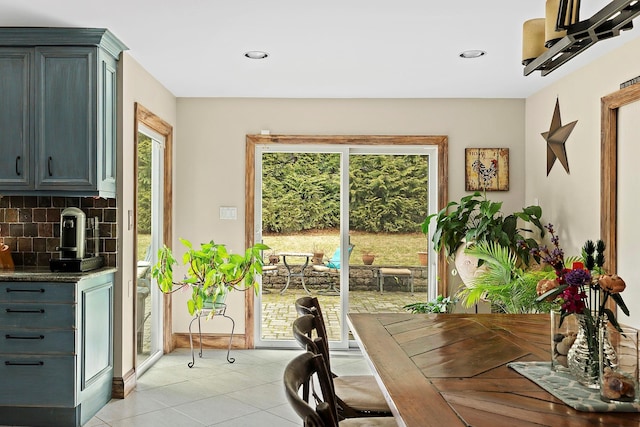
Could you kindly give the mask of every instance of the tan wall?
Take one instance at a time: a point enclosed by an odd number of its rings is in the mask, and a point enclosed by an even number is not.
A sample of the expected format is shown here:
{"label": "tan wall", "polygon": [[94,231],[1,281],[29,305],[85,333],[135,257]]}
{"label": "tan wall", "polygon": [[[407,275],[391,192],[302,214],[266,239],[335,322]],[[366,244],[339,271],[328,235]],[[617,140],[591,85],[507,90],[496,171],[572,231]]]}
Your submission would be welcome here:
{"label": "tan wall", "polygon": [[[638,160],[640,156],[640,126],[638,125],[640,116],[640,101],[619,108],[618,150],[618,226],[620,231],[618,235],[618,271],[628,285],[623,294],[623,298],[631,310],[628,323],[636,327],[640,327],[640,296],[640,270],[637,265],[638,243],[640,239],[640,229],[638,225],[638,214],[640,207],[638,172]],[[623,315],[622,319],[627,319]]]}
{"label": "tan wall", "polygon": [[[133,116],[133,101],[137,100],[170,123],[177,123],[176,130],[174,174],[174,248],[180,236],[197,242],[209,238],[226,243],[235,251],[243,250],[244,234],[244,161],[245,135],[268,129],[274,134],[442,134],[449,136],[449,199],[457,199],[464,194],[464,147],[510,147],[510,191],[490,193],[491,199],[504,200],[505,213],[537,201],[542,206],[545,220],[553,223],[559,228],[563,246],[569,253],[576,252],[586,238],[597,238],[599,233],[600,133],[600,97],[616,91],[620,82],[635,77],[640,69],[640,40],[634,41],[524,100],[494,99],[244,99],[179,98],[174,108],[173,97],[132,59],[126,55],[124,62],[126,75],[124,124],[125,148],[132,142]],[[568,141],[567,149],[571,174],[567,175],[558,162],[546,177],[546,144],[539,133],[548,130],[556,98],[559,96],[563,123],[579,120]],[[118,297],[126,303],[123,322],[119,327],[125,343],[132,343],[132,325],[132,297],[127,285]],[[186,332],[189,318],[180,299],[174,302],[174,332]],[[232,295],[229,312],[240,322],[237,329],[244,330],[241,295]],[[121,224],[126,224],[126,211],[132,207],[132,189],[124,186],[121,193]],[[239,215],[236,221],[221,221],[218,217],[219,206],[237,206]],[[122,259],[131,259],[132,233],[123,229]],[[124,284],[132,278],[132,264],[120,268]],[[225,332],[226,325],[217,325],[215,321],[205,324],[205,330]],[[117,354],[132,355],[132,344],[118,345]],[[132,164],[127,154],[122,160],[123,170],[131,170]],[[132,176],[125,176],[120,182],[131,182]],[[124,372],[131,361],[118,366]]]}
{"label": "tan wall", "polygon": [[[524,204],[524,100],[519,99],[238,99],[180,98],[178,102],[178,126],[181,138],[176,146],[174,199],[175,203],[174,244],[180,236],[195,242],[213,240],[227,244],[236,252],[244,249],[244,213],[245,135],[258,133],[265,128],[276,134],[396,134],[449,135],[449,199],[459,199],[464,193],[464,148],[469,147],[510,147],[510,191],[489,193],[492,199],[504,201],[505,212],[521,209]],[[187,331],[188,316],[183,302],[174,299],[174,333]],[[242,332],[244,315],[241,295],[231,295],[228,312],[239,322],[238,329]],[[238,208],[238,220],[219,220],[219,206],[234,206]],[[225,332],[228,325],[216,321],[205,324],[208,331]]]}
{"label": "tan wall", "polygon": [[[538,198],[545,213],[545,220],[554,224],[559,232],[561,242],[566,254],[578,254],[581,247],[587,239],[599,239],[600,230],[600,102],[601,97],[617,91],[621,83],[640,75],[640,39],[636,39],[619,48],[542,90],[526,100],[526,122],[525,126],[526,140],[526,200]],[[570,170],[568,175],[557,161],[547,178],[546,173],[546,143],[539,133],[548,131],[557,97],[560,101],[562,124],[579,120],[566,144]],[[640,303],[633,303],[633,295],[640,296],[640,292],[629,290],[623,295],[631,311],[637,313],[633,325],[640,326]],[[633,265],[637,250],[621,251],[619,246],[619,265]],[[626,186],[627,195],[632,190],[637,198],[637,180],[628,180],[620,185]],[[638,233],[628,226],[622,233]],[[633,272],[619,271],[623,278]],[[629,320],[623,316],[622,322]],[[636,234],[635,241],[640,237]],[[638,122],[637,117],[633,121]]]}
{"label": "tan wall", "polygon": [[[119,240],[117,284],[115,294],[114,377],[121,377],[134,367],[135,348],[134,343],[134,323],[133,310],[135,294],[134,287],[134,273],[135,255],[133,251],[135,227],[128,229],[128,211],[132,211],[135,205],[134,196],[134,103],[138,102],[165,121],[173,125],[176,121],[176,98],[148,73],[130,56],[125,52],[122,56],[120,71],[122,84],[120,113],[118,155],[118,208]],[[176,130],[173,138],[177,138]]]}

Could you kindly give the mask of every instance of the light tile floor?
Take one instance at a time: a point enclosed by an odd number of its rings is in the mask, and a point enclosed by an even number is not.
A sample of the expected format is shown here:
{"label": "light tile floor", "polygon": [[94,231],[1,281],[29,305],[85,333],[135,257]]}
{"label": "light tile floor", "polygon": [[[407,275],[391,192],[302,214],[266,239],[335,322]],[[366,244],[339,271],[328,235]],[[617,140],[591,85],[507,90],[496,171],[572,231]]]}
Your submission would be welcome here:
{"label": "light tile floor", "polygon": [[[226,350],[205,350],[202,359],[196,358],[195,367],[190,369],[186,365],[191,360],[190,349],[180,349],[164,356],[138,380],[136,390],[124,400],[112,400],[86,425],[92,427],[115,426],[204,426],[239,427],[243,426],[278,427],[300,426],[302,422],[289,406],[283,391],[282,378],[284,365],[301,350],[232,350],[231,355],[237,361],[230,365],[226,360]],[[278,292],[262,295],[263,312],[268,314],[263,323],[264,339],[292,339],[291,324],[296,315],[294,304],[296,299],[306,294],[300,289],[292,287],[282,296]],[[426,299],[423,293],[413,295],[405,291],[390,291],[383,294],[373,291],[351,291],[349,312],[407,312],[401,308],[406,304]],[[371,373],[359,350],[332,351],[332,368],[339,375]],[[336,340],[340,335],[339,296],[318,295],[322,306],[330,336]]]}
{"label": "light tile floor", "polygon": [[[302,350],[259,349],[255,350],[232,350],[231,356],[237,360],[231,365],[226,360],[226,350],[205,350],[202,359],[197,358],[194,368],[188,368],[187,364],[191,359],[189,349],[179,349],[162,358],[138,379],[136,389],[125,399],[113,399],[85,425],[91,427],[114,426],[166,427],[189,426],[246,427],[289,427],[300,426],[302,422],[286,400],[282,379],[285,365]],[[369,374],[370,370],[359,351],[355,350],[332,351],[332,369],[339,375]]]}

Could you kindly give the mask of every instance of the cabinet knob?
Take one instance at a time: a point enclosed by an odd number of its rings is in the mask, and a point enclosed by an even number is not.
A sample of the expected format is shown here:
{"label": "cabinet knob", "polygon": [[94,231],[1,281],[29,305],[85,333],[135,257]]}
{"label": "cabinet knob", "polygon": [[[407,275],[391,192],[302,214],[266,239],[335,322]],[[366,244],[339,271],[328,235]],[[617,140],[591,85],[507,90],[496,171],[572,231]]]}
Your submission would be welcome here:
{"label": "cabinet knob", "polygon": [[19,167],[20,159],[21,161],[21,156],[17,156],[16,158],[15,167],[16,175],[20,176],[21,174]]}

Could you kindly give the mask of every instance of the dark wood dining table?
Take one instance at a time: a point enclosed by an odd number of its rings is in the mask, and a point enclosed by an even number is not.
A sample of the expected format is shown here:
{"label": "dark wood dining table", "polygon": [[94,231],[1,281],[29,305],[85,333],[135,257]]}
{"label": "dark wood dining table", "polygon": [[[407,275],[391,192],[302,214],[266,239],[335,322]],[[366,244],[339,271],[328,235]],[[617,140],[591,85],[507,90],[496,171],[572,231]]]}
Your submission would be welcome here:
{"label": "dark wood dining table", "polygon": [[548,314],[517,315],[513,314],[380,314],[350,313],[348,317],[349,326],[363,353],[372,368],[399,425],[408,427],[495,426],[640,426],[640,413],[598,413],[577,411],[507,366],[510,361],[550,361],[550,320]]}

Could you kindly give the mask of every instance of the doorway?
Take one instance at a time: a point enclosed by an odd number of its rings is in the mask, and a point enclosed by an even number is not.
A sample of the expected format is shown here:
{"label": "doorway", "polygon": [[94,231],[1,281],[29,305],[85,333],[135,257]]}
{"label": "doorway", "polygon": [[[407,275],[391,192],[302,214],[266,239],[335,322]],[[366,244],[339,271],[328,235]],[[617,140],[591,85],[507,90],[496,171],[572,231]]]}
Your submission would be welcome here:
{"label": "doorway", "polygon": [[136,372],[139,377],[160,358],[170,344],[167,343],[165,325],[170,324],[166,317],[166,307],[168,303],[151,276],[151,269],[155,263],[158,250],[170,241],[171,201],[171,159],[170,152],[172,131],[170,126],[140,106],[136,104],[135,182],[134,191],[136,203],[134,214],[136,228],[135,239],[136,257],[135,261],[136,281],[135,324]]}
{"label": "doorway", "polygon": [[[295,313],[283,313],[277,310],[287,307],[291,308],[297,297],[310,293],[321,300],[331,332],[331,347],[346,348],[349,344],[349,332],[346,326],[347,312],[361,310],[363,306],[373,306],[372,311],[402,310],[402,298],[408,298],[406,302],[429,299],[442,292],[436,282],[439,260],[432,252],[428,268],[421,268],[414,252],[415,261],[384,260],[388,252],[392,252],[391,245],[380,250],[382,257],[378,265],[370,266],[363,265],[362,254],[367,251],[367,245],[377,244],[359,232],[363,216],[373,215],[349,205],[357,197],[354,179],[362,167],[377,167],[375,163],[391,164],[396,160],[404,162],[424,158],[426,176],[422,177],[428,200],[425,214],[437,212],[447,195],[438,190],[446,187],[446,175],[440,174],[446,165],[442,160],[446,154],[446,137],[309,137],[308,145],[304,143],[305,136],[291,137],[290,145],[286,144],[288,137],[270,137],[256,136],[260,141],[255,147],[253,163],[255,172],[253,238],[272,246],[275,253],[270,255],[296,254],[299,258],[281,259],[274,275],[273,270],[263,276],[262,294],[256,297],[255,306],[255,346],[295,347],[290,331],[286,330],[287,314],[295,317]],[[329,177],[324,182],[312,163],[302,166],[303,173],[293,181],[311,180],[323,190],[312,196],[313,189],[306,189],[304,197],[315,197],[327,212],[331,212],[328,224],[335,220],[335,233],[327,232],[325,241],[325,255],[322,265],[327,266],[338,260],[339,267],[321,271],[317,275],[314,266],[304,266],[313,251],[314,236],[302,236],[303,246],[293,246],[293,240],[277,241],[266,229],[263,214],[273,215],[265,205],[263,165],[272,156],[282,163],[274,169],[281,173],[288,165],[299,161],[308,162],[314,157],[330,163],[329,168],[335,168],[332,183]],[[384,292],[379,292],[380,267],[386,264],[397,267],[409,272],[407,277],[391,277]],[[374,305],[393,294],[399,296],[396,309]],[[424,288],[416,291],[411,287],[412,279],[420,276],[425,273]],[[287,288],[285,281],[278,285],[268,285],[275,283],[273,275],[284,276],[292,282]],[[275,299],[284,299],[277,308],[266,303]],[[302,271],[309,286],[303,287],[298,272]],[[269,329],[282,322],[284,333]],[[283,264],[285,260],[293,264],[294,275]],[[293,221],[292,214],[285,218],[281,215],[275,221]],[[382,215],[372,220],[381,228]],[[426,236],[420,236],[422,247],[426,247]],[[395,202],[388,201],[380,205],[388,207]],[[393,234],[382,231],[379,236]],[[254,136],[248,136],[248,144]]]}

